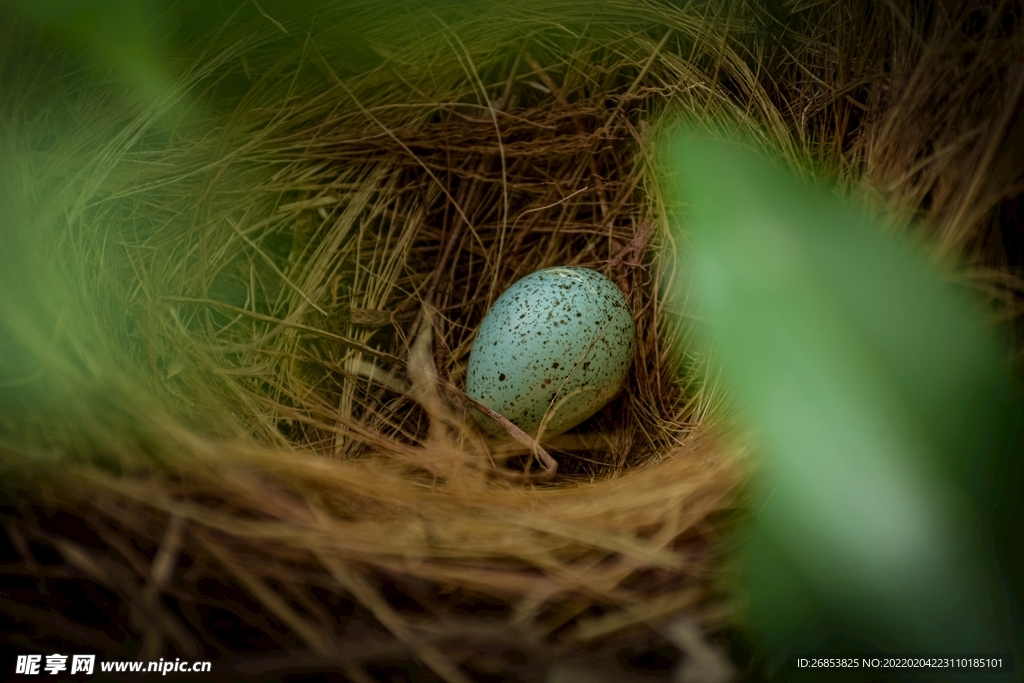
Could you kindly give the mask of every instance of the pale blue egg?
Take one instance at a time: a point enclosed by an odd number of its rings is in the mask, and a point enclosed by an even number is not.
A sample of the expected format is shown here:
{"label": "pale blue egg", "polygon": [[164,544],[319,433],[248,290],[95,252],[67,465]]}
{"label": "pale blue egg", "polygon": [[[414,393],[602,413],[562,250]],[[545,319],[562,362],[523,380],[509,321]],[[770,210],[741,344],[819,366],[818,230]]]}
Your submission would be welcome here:
{"label": "pale blue egg", "polygon": [[[469,358],[466,388],[469,395],[501,414],[533,437],[547,414],[542,436],[553,436],[580,424],[609,402],[621,388],[636,353],[635,324],[623,294],[613,282],[594,270],[578,267],[556,267],[537,271],[517,281],[496,300],[479,327]],[[492,419],[474,411],[479,422],[492,434],[504,433]]]}

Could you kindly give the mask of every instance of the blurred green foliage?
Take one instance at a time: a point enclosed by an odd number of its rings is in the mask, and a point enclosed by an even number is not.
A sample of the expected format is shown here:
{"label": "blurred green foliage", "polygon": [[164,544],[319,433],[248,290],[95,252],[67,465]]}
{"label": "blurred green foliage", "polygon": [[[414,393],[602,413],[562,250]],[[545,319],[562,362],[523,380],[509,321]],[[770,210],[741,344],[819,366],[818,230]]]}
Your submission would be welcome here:
{"label": "blurred green foliage", "polygon": [[[1008,364],[983,322],[981,307],[907,242],[882,232],[862,210],[846,205],[828,189],[807,187],[742,145],[678,130],[666,139],[667,191],[680,210],[677,223],[687,237],[682,256],[692,275],[691,312],[735,402],[740,429],[757,444],[758,459],[751,519],[744,542],[744,587],[750,599],[751,624],[765,649],[779,658],[795,652],[905,653],[1010,652],[1021,642],[1020,577],[1020,425],[1024,412]],[[879,672],[860,671],[853,680],[867,680]],[[931,671],[921,680],[945,680]]]}
{"label": "blurred green foliage", "polygon": [[155,102],[168,93],[171,85],[171,75],[161,57],[158,37],[162,32],[160,21],[162,17],[155,0],[9,0],[7,10],[12,16],[41,31],[55,47],[70,51],[84,52],[101,65],[115,69],[134,85],[140,95],[149,102]]}

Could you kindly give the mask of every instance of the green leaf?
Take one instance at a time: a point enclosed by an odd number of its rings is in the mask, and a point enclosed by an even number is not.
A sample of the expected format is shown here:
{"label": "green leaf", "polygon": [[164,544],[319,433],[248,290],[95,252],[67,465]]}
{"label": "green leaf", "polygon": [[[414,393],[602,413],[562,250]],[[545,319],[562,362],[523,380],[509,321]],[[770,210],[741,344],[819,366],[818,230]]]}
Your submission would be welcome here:
{"label": "green leaf", "polygon": [[988,498],[1002,462],[994,429],[1008,402],[1003,363],[973,301],[952,286],[908,243],[886,235],[865,216],[825,189],[807,187],[747,148],[679,132],[665,145],[671,174],[666,189],[676,202],[689,239],[683,257],[692,275],[690,300],[744,425],[754,437],[761,457],[754,487],[758,500],[746,542],[746,581],[753,625],[774,653],[852,646],[894,652],[1011,652],[1010,589],[1002,579]]}
{"label": "green leaf", "polygon": [[129,80],[147,101],[155,102],[166,96],[171,87],[170,74],[157,48],[157,37],[160,27],[159,4],[154,0],[12,0],[8,10],[42,28],[66,49],[88,51],[95,60],[105,66],[114,68]]}

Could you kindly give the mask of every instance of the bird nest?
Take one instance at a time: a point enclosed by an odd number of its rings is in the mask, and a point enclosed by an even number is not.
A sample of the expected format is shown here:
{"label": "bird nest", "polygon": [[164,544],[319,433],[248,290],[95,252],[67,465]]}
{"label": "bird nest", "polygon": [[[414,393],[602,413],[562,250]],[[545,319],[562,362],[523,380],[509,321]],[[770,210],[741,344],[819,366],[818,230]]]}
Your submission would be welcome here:
{"label": "bird nest", "polygon": [[[972,77],[927,81],[981,43],[979,30],[936,11],[782,6],[773,13],[735,3],[599,3],[582,15],[576,7],[530,1],[443,13],[411,8],[384,20],[369,13],[321,17],[313,30],[275,7],[255,3],[185,43],[182,77],[155,99],[142,101],[109,79],[60,66],[52,89],[76,90],[44,102],[7,66],[4,114],[10,215],[22,227],[5,252],[3,432],[7,529],[3,628],[18,650],[92,651],[110,659],[210,659],[220,678],[278,677],[289,671],[340,670],[352,681],[393,680],[400,669],[416,680],[601,680],[598,670],[656,674],[688,661],[691,680],[723,680],[728,667],[713,640],[737,621],[724,530],[735,522],[745,471],[743,449],[720,435],[721,403],[688,341],[683,277],[674,260],[684,237],[669,229],[652,143],[669,113],[735,125],[780,150],[803,172],[828,172],[846,189],[924,218],[933,242],[958,253],[976,253],[1005,193],[985,154],[999,125],[1001,90],[971,99]],[[556,264],[592,267],[620,285],[636,321],[638,351],[626,385],[611,404],[576,429],[540,443],[505,423],[513,439],[489,440],[470,417],[463,381],[475,332],[492,302],[519,277]],[[1011,82],[992,49],[973,68]],[[954,112],[933,105],[962,95]]]}

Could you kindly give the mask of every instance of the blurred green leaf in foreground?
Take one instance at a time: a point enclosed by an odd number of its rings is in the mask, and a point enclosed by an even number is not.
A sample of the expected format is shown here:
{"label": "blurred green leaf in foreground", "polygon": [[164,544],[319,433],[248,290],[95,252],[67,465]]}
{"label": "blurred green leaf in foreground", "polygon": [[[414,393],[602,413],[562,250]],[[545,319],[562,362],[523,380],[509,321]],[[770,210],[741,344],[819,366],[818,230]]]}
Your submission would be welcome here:
{"label": "blurred green leaf in foreground", "polygon": [[[981,309],[907,243],[886,235],[865,216],[826,190],[809,188],[740,145],[678,132],[666,138],[669,197],[682,209],[678,222],[686,231],[685,261],[692,275],[690,299],[716,367],[736,401],[738,424],[759,447],[752,518],[743,542],[745,587],[750,600],[750,623],[763,646],[778,659],[799,652],[975,653],[1012,652],[1022,640],[1019,603],[1021,574],[1020,435],[1022,409],[1009,365],[982,321]],[[973,680],[970,675],[929,672],[920,680]],[[861,671],[857,681],[880,673]]]}
{"label": "blurred green leaf in foreground", "polygon": [[155,0],[12,0],[5,9],[13,14],[8,18],[0,11],[0,18],[28,20],[32,24],[43,29],[56,46],[72,51],[85,50],[99,64],[117,69],[135,88],[144,101],[152,105],[166,97],[171,88],[171,75],[158,49],[158,40],[160,12]]}

